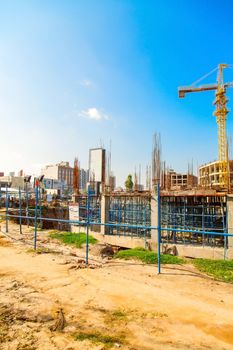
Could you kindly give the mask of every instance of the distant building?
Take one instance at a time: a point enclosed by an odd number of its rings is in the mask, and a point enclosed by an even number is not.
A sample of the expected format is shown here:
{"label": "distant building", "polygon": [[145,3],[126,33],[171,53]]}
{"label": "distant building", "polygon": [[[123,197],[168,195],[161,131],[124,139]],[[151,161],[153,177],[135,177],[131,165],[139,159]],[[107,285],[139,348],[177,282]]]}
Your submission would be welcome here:
{"label": "distant building", "polygon": [[163,181],[164,183],[163,185],[164,189],[169,190],[178,190],[191,189],[197,187],[198,183],[198,179],[197,176],[191,174],[187,174],[177,173],[173,170],[169,170],[169,171],[165,173]]}
{"label": "distant building", "polygon": [[89,171],[88,170],[80,169],[79,176],[79,188],[81,192],[85,192],[87,189],[87,184],[89,175]]}
{"label": "distant building", "polygon": [[73,169],[69,164],[69,162],[61,162],[54,165],[47,165],[43,170],[42,168],[42,173],[44,176],[46,180],[46,178],[48,179],[57,180],[64,184],[64,189],[72,190],[73,186]]}
{"label": "distant building", "polygon": [[4,176],[4,172],[0,172],[0,177]]}
{"label": "distant building", "polygon": [[24,181],[24,177],[16,176],[0,176],[0,187],[6,188],[7,187],[13,188],[16,189],[20,189],[18,188],[24,189],[25,185]]}
{"label": "distant building", "polygon": [[94,184],[95,191],[98,192],[100,191],[100,187],[104,188],[102,187],[105,185],[106,175],[106,150],[102,148],[97,148],[93,149],[89,149],[89,181],[93,186]]}
{"label": "distant building", "polygon": [[144,185],[142,184],[138,184],[137,183],[136,188],[135,190],[141,192],[139,191],[144,191]]}
{"label": "distant building", "polygon": [[116,178],[112,173],[109,178],[109,183],[110,191],[114,191],[116,187]]}

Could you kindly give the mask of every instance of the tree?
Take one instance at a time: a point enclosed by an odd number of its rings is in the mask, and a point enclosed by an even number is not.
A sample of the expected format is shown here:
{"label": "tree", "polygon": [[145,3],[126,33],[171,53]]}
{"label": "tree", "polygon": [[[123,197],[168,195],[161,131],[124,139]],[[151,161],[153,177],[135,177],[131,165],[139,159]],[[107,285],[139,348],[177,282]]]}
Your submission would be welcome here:
{"label": "tree", "polygon": [[130,174],[129,174],[125,182],[125,186],[127,191],[132,191],[133,187],[132,175]]}

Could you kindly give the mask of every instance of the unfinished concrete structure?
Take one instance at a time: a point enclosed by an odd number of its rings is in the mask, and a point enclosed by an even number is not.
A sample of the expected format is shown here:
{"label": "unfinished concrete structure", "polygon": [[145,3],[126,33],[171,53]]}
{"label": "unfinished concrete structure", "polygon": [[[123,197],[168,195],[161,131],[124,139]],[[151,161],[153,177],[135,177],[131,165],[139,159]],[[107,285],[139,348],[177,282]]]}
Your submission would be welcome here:
{"label": "unfinished concrete structure", "polygon": [[163,179],[162,184],[162,188],[166,190],[177,190],[192,189],[198,186],[198,179],[195,175],[188,173],[178,173],[171,169],[169,170],[162,174]]}
{"label": "unfinished concrete structure", "polygon": [[95,149],[90,149],[89,154],[89,181],[92,182],[99,182],[103,184],[105,183],[106,175],[106,150],[102,148],[93,148]]}
{"label": "unfinished concrete structure", "polygon": [[102,192],[105,187],[106,181],[106,150],[102,148],[94,148],[89,150],[89,182],[91,186],[91,187],[95,192],[96,193]]}
{"label": "unfinished concrete structure", "polygon": [[81,193],[83,193],[87,191],[87,185],[89,174],[88,170],[86,170],[82,168],[81,168],[79,172],[80,176],[79,174],[79,188]]}
{"label": "unfinished concrete structure", "polygon": [[[216,161],[203,165],[199,167],[199,183],[201,187],[206,188],[211,188],[220,189],[222,188],[222,184],[221,167],[219,161]],[[231,161],[228,161],[228,189],[229,193],[232,190],[233,186],[233,160],[229,160]]]}

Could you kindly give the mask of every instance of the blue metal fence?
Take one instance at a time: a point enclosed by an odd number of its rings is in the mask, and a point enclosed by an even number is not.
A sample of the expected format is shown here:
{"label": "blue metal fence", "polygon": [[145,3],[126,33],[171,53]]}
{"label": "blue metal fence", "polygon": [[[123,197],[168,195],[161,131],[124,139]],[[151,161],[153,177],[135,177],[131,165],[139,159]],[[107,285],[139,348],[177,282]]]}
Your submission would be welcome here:
{"label": "blue metal fence", "polygon": [[[184,201],[182,205],[178,205],[173,202],[163,201],[161,205],[161,224],[163,228],[173,228],[177,231],[164,231],[161,238],[163,242],[177,244],[190,244],[194,245],[217,246],[222,247],[226,243],[221,235],[198,234],[199,231],[222,233],[226,232],[226,216],[227,218],[226,202],[222,201],[217,204],[211,204],[207,203],[203,204],[198,203],[195,205],[189,205]],[[188,230],[195,231],[195,234],[188,232]],[[185,231],[179,231],[179,229],[183,230]]]}
{"label": "blue metal fence", "polygon": [[[227,238],[233,236],[227,232],[226,219],[226,204],[222,201],[220,212],[216,213],[211,205],[197,207],[194,212],[194,207],[184,206],[167,206],[166,212],[164,212],[164,201],[161,205],[160,187],[158,185],[157,190],[157,210],[158,222],[157,226],[151,226],[151,206],[150,197],[146,198],[138,195],[138,199],[129,198],[129,196],[123,196],[123,200],[113,196],[110,201],[109,220],[106,222],[101,222],[100,217],[100,201],[89,189],[87,198],[80,204],[84,214],[77,220],[68,220],[42,217],[39,209],[40,205],[40,196],[39,187],[36,186],[34,196],[35,204],[33,216],[26,212],[23,215],[21,201],[14,214],[9,214],[9,192],[6,188],[5,197],[5,211],[0,213],[0,217],[5,219],[6,227],[6,232],[8,232],[8,224],[9,218],[14,218],[19,220],[21,226],[22,220],[33,220],[34,224],[34,249],[37,249],[37,232],[38,222],[57,222],[85,226],[87,235],[86,250],[86,262],[88,265],[88,240],[89,228],[94,225],[107,227],[110,232],[123,232],[123,235],[129,233],[134,236],[141,237],[150,237],[151,230],[156,230],[158,239],[158,273],[160,273],[160,243],[167,241],[173,243],[179,243],[179,239],[182,243],[188,242],[193,244],[202,238],[202,242],[209,239],[221,239],[224,243],[225,252],[227,248]],[[18,196],[18,200],[21,200],[22,196],[19,190]],[[167,219],[164,224],[165,217]]]}
{"label": "blue metal fence", "polygon": [[[112,225],[109,229],[107,234],[112,235],[116,234],[120,236],[129,236],[149,238],[151,237],[151,230],[148,228],[140,228],[140,226],[149,227],[151,226],[151,198],[149,195],[145,196],[137,195],[132,196],[128,195],[109,196],[109,207],[108,222],[112,224],[124,224],[124,226],[116,226]],[[135,228],[129,227],[128,225],[135,226]]]}
{"label": "blue metal fence", "polygon": [[79,196],[78,199],[79,211],[79,215],[80,221],[87,221],[87,212],[88,214],[87,208],[88,200],[89,198],[89,216],[91,221],[96,221],[94,222],[100,223],[101,219],[101,203],[100,196],[95,195],[95,194],[92,193],[88,196]]}

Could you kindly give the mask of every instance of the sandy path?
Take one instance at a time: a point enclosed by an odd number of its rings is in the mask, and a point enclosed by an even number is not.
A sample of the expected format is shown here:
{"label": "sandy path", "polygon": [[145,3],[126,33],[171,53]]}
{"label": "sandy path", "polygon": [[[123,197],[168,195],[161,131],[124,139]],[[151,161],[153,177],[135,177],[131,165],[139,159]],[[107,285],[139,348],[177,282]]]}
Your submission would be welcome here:
{"label": "sandy path", "polygon": [[[88,340],[78,341],[74,339],[74,334],[83,331],[100,332],[101,334],[112,335],[116,338],[112,348],[116,348],[136,350],[143,349],[233,349],[233,285],[217,282],[197,272],[191,265],[174,267],[170,266],[162,269],[162,275],[156,275],[156,266],[147,266],[132,262],[112,261],[104,264],[102,268],[75,270],[70,262],[69,257],[56,254],[36,254],[26,251],[25,246],[0,244],[0,322],[1,350],[41,349],[103,349],[108,348],[103,344],[94,344]],[[57,316],[56,311],[63,307],[66,320],[66,326],[62,332],[52,330]],[[5,238],[0,240],[5,243]]]}

